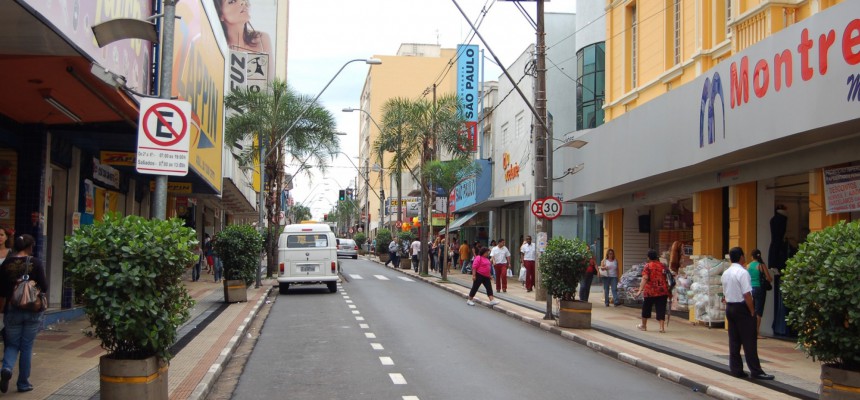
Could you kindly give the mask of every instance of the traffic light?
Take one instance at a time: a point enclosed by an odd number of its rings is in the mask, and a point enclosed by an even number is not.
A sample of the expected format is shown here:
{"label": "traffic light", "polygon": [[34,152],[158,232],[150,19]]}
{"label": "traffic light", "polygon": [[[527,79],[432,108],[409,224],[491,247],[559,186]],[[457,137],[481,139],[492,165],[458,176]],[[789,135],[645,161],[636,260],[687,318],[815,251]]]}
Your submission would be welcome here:
{"label": "traffic light", "polygon": [[345,199],[345,190],[339,190],[339,201],[344,201]]}

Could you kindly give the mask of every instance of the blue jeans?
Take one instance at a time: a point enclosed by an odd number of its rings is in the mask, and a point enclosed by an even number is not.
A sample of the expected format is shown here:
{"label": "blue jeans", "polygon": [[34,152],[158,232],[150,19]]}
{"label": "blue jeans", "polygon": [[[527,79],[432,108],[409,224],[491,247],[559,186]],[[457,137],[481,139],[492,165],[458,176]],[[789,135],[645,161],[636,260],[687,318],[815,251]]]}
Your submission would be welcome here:
{"label": "blue jeans", "polygon": [[36,313],[27,311],[18,310],[11,307],[7,307],[4,317],[5,330],[6,330],[4,354],[2,364],[4,370],[12,370],[20,352],[19,370],[17,382],[17,387],[19,390],[31,386],[29,379],[31,370],[32,352],[35,339],[42,321],[43,312]]}
{"label": "blue jeans", "polygon": [[617,292],[617,287],[618,277],[601,277],[603,283],[604,297],[604,302],[607,307],[609,304],[609,293],[611,288],[612,297],[614,305],[619,305],[620,303]]}
{"label": "blue jeans", "polygon": [[214,271],[214,280],[216,283],[221,281],[223,272],[223,262],[217,257],[215,257],[214,262],[215,260]]}
{"label": "blue jeans", "polygon": [[196,282],[197,281],[198,281],[200,277],[201,267],[200,262],[197,262],[192,268],[192,281]]}

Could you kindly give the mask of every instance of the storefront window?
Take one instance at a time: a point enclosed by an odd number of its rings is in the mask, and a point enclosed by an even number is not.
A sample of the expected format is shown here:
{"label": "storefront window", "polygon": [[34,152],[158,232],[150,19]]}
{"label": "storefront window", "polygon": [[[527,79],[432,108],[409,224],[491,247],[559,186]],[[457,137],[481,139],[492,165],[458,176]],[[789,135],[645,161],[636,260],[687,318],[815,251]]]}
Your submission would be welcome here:
{"label": "storefront window", "polygon": [[577,88],[577,130],[593,128],[601,125],[604,121],[603,105],[605,89],[605,42],[599,42],[581,49],[577,54],[577,80],[579,84]]}

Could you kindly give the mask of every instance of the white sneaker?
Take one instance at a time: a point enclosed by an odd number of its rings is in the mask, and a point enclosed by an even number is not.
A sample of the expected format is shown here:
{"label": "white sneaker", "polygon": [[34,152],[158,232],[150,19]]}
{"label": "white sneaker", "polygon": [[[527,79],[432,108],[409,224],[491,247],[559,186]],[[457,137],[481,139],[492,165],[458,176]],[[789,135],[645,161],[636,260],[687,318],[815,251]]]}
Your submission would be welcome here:
{"label": "white sneaker", "polygon": [[495,305],[500,304],[500,301],[496,300],[494,300],[489,302],[489,305]]}
{"label": "white sneaker", "polygon": [[471,300],[467,300],[466,304],[470,306],[474,306],[476,304]]}

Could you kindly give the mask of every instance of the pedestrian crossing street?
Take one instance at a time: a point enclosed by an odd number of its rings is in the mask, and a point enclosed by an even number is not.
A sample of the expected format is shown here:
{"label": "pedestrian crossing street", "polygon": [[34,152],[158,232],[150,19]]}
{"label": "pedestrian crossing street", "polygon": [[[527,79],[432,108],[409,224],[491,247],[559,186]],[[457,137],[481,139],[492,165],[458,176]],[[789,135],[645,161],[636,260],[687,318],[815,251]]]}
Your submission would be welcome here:
{"label": "pedestrian crossing street", "polygon": [[[382,275],[372,275],[372,277],[368,277],[368,279],[374,279],[382,281],[388,281],[392,279]],[[349,274],[349,278],[356,280],[362,280],[366,278],[359,274]],[[400,276],[402,277],[396,277],[400,280],[407,282],[416,282],[412,278],[406,277]]]}

